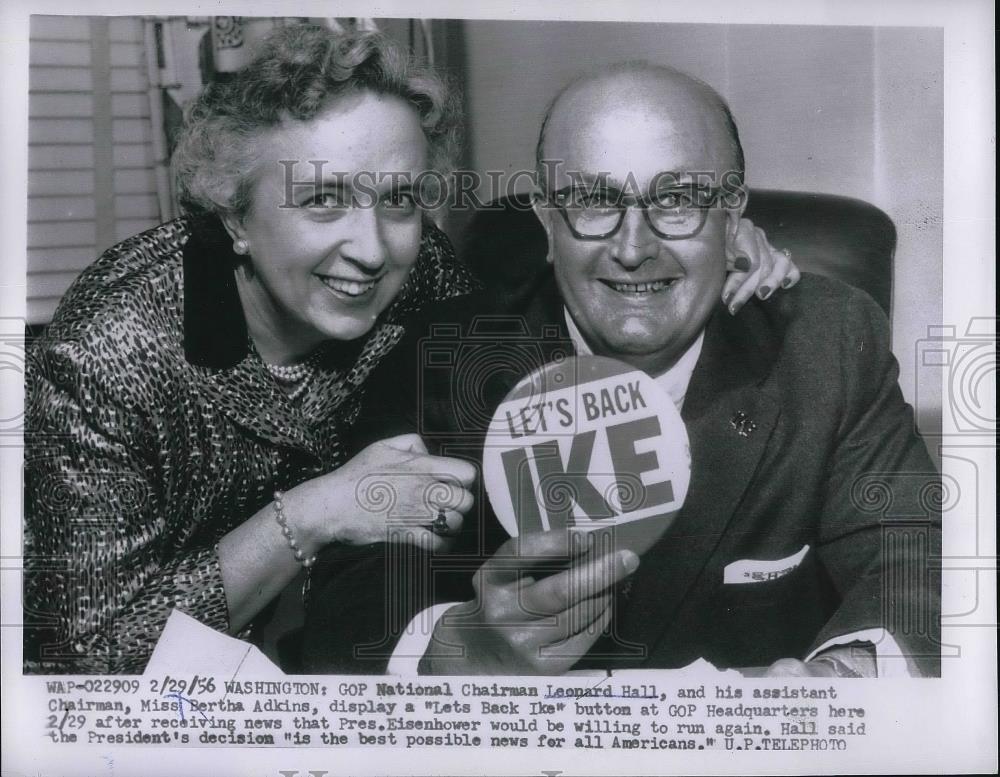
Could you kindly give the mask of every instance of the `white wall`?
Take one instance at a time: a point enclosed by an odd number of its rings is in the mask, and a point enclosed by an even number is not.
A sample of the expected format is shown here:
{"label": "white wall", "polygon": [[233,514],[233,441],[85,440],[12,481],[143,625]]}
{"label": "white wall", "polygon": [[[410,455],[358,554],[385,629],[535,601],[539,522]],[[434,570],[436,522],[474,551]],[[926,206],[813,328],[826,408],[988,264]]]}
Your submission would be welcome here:
{"label": "white wall", "polygon": [[895,222],[898,232],[892,325],[894,349],[901,366],[903,393],[927,419],[940,418],[940,384],[915,374],[915,344],[931,325],[942,322],[942,174],[943,154],[942,35],[940,29],[742,25],[468,21],[466,25],[469,149],[472,168],[482,171],[531,169],[538,126],[545,106],[556,90],[582,68],[627,59],[647,59],[678,67],[712,84],[729,100],[742,134],[750,186],[823,192],[862,198],[884,209]]}

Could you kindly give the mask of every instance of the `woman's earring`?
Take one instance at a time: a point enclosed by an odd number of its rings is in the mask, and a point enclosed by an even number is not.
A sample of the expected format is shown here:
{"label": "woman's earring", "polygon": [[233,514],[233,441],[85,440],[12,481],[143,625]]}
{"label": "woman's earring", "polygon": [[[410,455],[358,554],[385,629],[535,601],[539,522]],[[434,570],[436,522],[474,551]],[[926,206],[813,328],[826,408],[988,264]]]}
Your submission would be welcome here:
{"label": "woman's earring", "polygon": [[233,249],[236,254],[240,255],[244,255],[248,254],[249,250],[249,244],[244,238],[239,238],[234,241],[233,245]]}

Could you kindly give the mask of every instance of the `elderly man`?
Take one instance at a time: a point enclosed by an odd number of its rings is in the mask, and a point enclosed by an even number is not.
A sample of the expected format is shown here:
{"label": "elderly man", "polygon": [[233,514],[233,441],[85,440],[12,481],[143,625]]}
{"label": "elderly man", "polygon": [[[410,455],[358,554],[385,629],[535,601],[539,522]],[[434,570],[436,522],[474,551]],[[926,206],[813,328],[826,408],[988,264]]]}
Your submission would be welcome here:
{"label": "elderly man", "polygon": [[[674,524],[641,559],[625,549],[603,555],[583,550],[562,572],[545,563],[567,556],[566,538],[556,531],[507,540],[484,496],[468,515],[450,554],[433,556],[389,546],[331,552],[315,572],[306,625],[305,662],[310,671],[558,674],[575,667],[680,668],[701,657],[717,666],[775,675],[864,676],[937,673],[938,588],[927,562],[939,544],[939,522],[929,514],[916,542],[896,537],[879,514],[855,495],[859,485],[874,477],[900,502],[916,504],[937,478],[897,384],[897,366],[889,350],[887,321],[869,297],[835,281],[812,276],[768,303],[755,299],[734,316],[718,303],[743,207],[743,158],[736,127],[723,100],[706,85],[668,68],[632,63],[580,78],[560,93],[546,117],[538,147],[543,172],[535,210],[548,236],[550,279],[517,309],[478,296],[451,303],[404,343],[374,381],[359,426],[368,437],[419,431],[433,449],[478,460],[488,417],[471,430],[462,403],[470,392],[494,409],[516,382],[562,349],[613,357],[653,376],[680,409],[690,439],[692,478],[686,501]],[[503,316],[512,316],[535,337],[530,356],[490,373],[499,379],[477,385],[483,362],[457,359],[450,373],[421,362],[428,345],[484,335],[483,320],[502,329]],[[730,570],[757,560],[778,570],[757,583],[733,579]],[[422,385],[416,398],[399,388]]]}

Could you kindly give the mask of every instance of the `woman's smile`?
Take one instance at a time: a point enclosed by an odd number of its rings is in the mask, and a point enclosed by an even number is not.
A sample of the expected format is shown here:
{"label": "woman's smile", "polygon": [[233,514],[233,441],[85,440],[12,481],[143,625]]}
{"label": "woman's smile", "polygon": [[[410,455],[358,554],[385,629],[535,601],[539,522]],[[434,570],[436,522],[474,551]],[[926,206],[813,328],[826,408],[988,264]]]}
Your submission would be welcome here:
{"label": "woman's smile", "polygon": [[355,280],[333,276],[317,275],[320,281],[339,299],[348,301],[365,300],[372,297],[378,284],[384,276],[384,273],[375,278],[364,280]]}

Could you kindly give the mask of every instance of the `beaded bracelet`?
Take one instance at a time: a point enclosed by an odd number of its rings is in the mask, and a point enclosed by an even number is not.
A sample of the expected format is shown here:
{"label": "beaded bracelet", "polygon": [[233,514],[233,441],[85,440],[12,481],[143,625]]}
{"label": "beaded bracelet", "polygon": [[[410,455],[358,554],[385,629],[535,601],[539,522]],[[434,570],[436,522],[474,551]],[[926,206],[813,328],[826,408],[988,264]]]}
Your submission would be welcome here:
{"label": "beaded bracelet", "polygon": [[306,557],[304,553],[298,546],[294,536],[294,532],[287,522],[287,518],[284,513],[283,492],[276,490],[273,496],[273,507],[275,514],[275,518],[281,529],[281,531],[293,553],[295,559],[299,562],[308,570],[316,562],[316,556]]}

